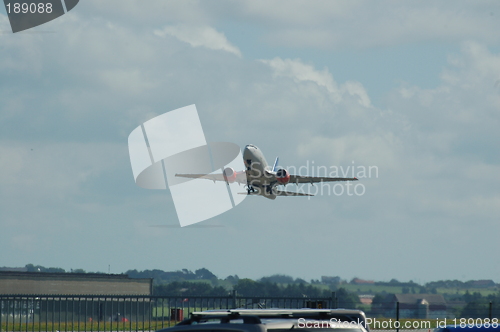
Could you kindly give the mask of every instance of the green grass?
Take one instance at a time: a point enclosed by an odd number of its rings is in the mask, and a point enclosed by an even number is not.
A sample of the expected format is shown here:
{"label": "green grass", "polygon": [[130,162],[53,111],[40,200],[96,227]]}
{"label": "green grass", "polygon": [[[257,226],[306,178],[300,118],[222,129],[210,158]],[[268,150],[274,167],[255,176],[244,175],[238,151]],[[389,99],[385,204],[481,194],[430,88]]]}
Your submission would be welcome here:
{"label": "green grass", "polygon": [[[72,322],[50,323],[11,323],[7,326],[6,322],[3,322],[0,331],[58,331],[62,332],[67,331],[97,331],[101,332],[108,331],[152,331],[167,327],[173,326],[178,322],[166,320],[153,320],[150,322],[98,322]],[[444,318],[439,320],[433,319],[400,319],[400,330],[408,329],[404,326],[408,321],[411,327],[416,324],[423,329],[432,329],[437,327],[439,321],[440,326],[457,323],[452,319],[447,319],[445,324]],[[384,330],[395,329],[395,319],[383,318],[373,318],[370,327],[372,330],[379,329]]]}
{"label": "green grass", "polygon": [[[169,307],[165,306],[163,307],[156,307],[152,308],[152,315],[153,319],[162,319],[162,317],[169,317],[170,315],[170,309],[174,309],[174,307]],[[179,309],[183,309],[183,315],[186,319],[187,318],[189,317],[189,313],[210,310],[215,309],[212,307],[203,307],[185,306],[184,308],[180,307]]]}
{"label": "green grass", "polygon": [[372,294],[381,293],[385,291],[387,293],[393,293],[397,294],[402,293],[402,287],[400,286],[393,286],[369,285],[364,285],[346,284],[342,284],[337,287],[339,288],[343,288],[350,292],[363,293]]}
{"label": "green grass", "polygon": [[[389,293],[398,294],[402,293],[402,286],[393,286],[371,285],[362,285],[346,284],[342,284],[337,287],[339,288],[343,288],[350,292],[354,292],[360,294],[375,294],[384,292]],[[498,290],[481,288],[460,289],[452,288],[438,288],[437,291],[438,294],[463,295],[468,291],[471,295],[475,292],[479,293],[483,296],[493,295],[498,294]],[[418,288],[414,290],[418,292]]]}
{"label": "green grass", "polygon": [[160,321],[142,322],[72,322],[50,323],[9,323],[7,327],[7,323],[3,322],[0,331],[61,331],[59,332],[68,331],[97,331],[101,332],[106,331],[133,331],[137,330],[142,331],[146,331],[157,330],[166,327],[173,326],[178,322],[172,321]]}
{"label": "green grass", "polygon": [[472,294],[476,292],[480,293],[483,296],[494,295],[498,294],[498,290],[479,288],[464,289],[448,288],[438,288],[437,291],[440,294],[461,295],[465,294],[467,290],[470,294]]}

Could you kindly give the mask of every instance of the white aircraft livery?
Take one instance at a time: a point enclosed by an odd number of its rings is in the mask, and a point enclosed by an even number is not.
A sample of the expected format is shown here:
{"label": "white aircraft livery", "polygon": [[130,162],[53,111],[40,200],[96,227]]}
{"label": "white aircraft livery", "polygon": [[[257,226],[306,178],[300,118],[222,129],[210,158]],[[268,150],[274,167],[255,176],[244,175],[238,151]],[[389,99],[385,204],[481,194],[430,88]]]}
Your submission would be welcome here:
{"label": "white aircraft livery", "polygon": [[254,195],[260,195],[270,199],[274,199],[278,196],[314,196],[306,193],[293,192],[277,189],[280,185],[285,186],[288,184],[311,183],[341,181],[358,181],[356,177],[352,178],[330,177],[319,177],[295,175],[290,174],[286,169],[278,167],[279,158],[277,158],[272,169],[268,164],[262,152],[256,146],[249,144],[244,149],[243,157],[246,168],[244,171],[236,171],[229,167],[225,168],[222,174],[174,174],[178,177],[201,179],[208,179],[214,181],[224,181],[227,183],[232,183],[236,182],[245,185],[248,192],[239,194]]}

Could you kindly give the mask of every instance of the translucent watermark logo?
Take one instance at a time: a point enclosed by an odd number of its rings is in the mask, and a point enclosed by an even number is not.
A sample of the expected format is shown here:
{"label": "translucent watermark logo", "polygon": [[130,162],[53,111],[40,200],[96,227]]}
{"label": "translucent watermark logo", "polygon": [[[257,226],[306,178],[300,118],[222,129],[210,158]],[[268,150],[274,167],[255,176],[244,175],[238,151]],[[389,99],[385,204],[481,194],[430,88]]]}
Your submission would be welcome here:
{"label": "translucent watermark logo", "polygon": [[47,0],[43,1],[37,0],[4,0],[4,3],[11,27],[13,33],[19,32],[25,30],[44,24],[61,16],[73,9],[79,2],[79,0]]}
{"label": "translucent watermark logo", "polygon": [[[355,178],[359,180],[379,177],[379,171],[378,166],[373,165],[367,166],[363,165],[359,165],[352,161],[351,165],[343,166],[333,166],[315,165],[315,160],[307,160],[306,164],[298,167],[292,166],[285,167],[292,174],[296,174],[300,176],[305,176],[331,178]],[[323,181],[315,184],[303,183],[296,184],[298,191],[309,194],[308,199],[315,195],[338,196],[363,196],[366,192],[366,187],[363,183],[350,181],[342,182],[331,182]]]}
{"label": "translucent watermark logo", "polygon": [[[134,178],[137,185],[147,189],[170,189],[176,211],[181,227],[191,225],[208,219],[228,211],[243,201],[247,196],[238,194],[240,183],[228,179],[229,175],[227,170],[244,170],[243,158],[239,146],[233,143],[221,142],[207,144],[195,104],[160,115],[147,121],[132,131],[128,139],[129,154]],[[193,181],[211,174],[224,174],[225,181]],[[179,177],[175,175],[190,173],[191,178]]]}
{"label": "translucent watermark logo", "polygon": [[299,318],[297,322],[297,328],[313,329],[317,328],[322,329],[328,328],[339,329],[354,329],[377,330],[395,330],[399,329],[406,330],[429,330],[433,328],[443,329],[448,328],[490,329],[496,329],[500,327],[500,322],[498,318],[446,318],[424,319],[401,319],[403,320],[381,318],[383,319],[373,318],[362,319],[358,318],[351,320],[340,320],[336,318],[332,318],[328,320],[319,320]]}
{"label": "translucent watermark logo", "polygon": [[[379,171],[378,166],[371,166],[357,165],[353,160],[351,165],[343,166],[320,166],[316,165],[314,160],[311,161],[307,160],[306,164],[298,167],[294,166],[287,166],[283,168],[278,168],[278,172],[270,172],[262,171],[264,168],[262,164],[258,162],[252,162],[250,168],[252,175],[248,180],[249,184],[255,187],[255,192],[263,196],[265,188],[259,188],[262,182],[275,183],[271,190],[277,191],[280,184],[287,186],[293,186],[297,191],[310,199],[314,196],[321,195],[332,196],[363,196],[366,192],[366,186],[362,183],[353,182],[352,180],[356,180],[379,177]],[[301,182],[295,182],[289,177],[285,183],[278,183],[277,179],[281,174],[284,178],[292,173],[295,179],[300,179]],[[309,182],[307,179],[313,179]]]}
{"label": "translucent watermark logo", "polygon": [[299,328],[305,328],[312,329],[316,328],[349,329],[363,330],[376,329],[387,329],[391,330],[396,329],[430,329],[432,325],[430,320],[407,320],[403,322],[392,319],[382,319],[372,318],[348,320],[340,320],[336,318],[332,318],[329,320],[308,320],[304,318],[299,318],[297,326]]}

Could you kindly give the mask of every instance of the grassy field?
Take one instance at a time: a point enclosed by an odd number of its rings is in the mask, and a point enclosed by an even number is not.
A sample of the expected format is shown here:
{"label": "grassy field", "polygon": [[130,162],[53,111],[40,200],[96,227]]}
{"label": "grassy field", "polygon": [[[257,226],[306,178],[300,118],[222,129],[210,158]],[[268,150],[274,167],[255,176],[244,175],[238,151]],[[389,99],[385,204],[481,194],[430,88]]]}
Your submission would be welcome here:
{"label": "grassy field", "polygon": [[477,292],[484,296],[499,294],[497,290],[480,288],[462,289],[441,288],[438,288],[437,291],[440,295],[441,294],[462,295],[466,293],[467,290],[470,294]]}
{"label": "grassy field", "polygon": [[353,292],[355,292],[359,294],[373,294],[385,292],[388,293],[402,293],[402,287],[396,286],[391,286],[369,285],[370,284],[363,285],[347,284],[343,284],[338,286],[340,288],[344,288],[348,291]]}
{"label": "grassy field", "polygon": [[[403,293],[403,286],[389,286],[370,284],[362,284],[360,285],[345,283],[337,286],[339,288],[344,288],[350,292],[354,292],[358,294],[373,294],[382,293],[399,294]],[[461,289],[451,288],[437,288],[437,294],[464,295],[467,290],[470,294],[477,292],[483,296],[487,296],[493,294],[497,294],[499,290],[480,288]],[[199,279],[195,280],[188,280],[191,282],[195,282],[211,284],[213,286],[221,286],[225,288],[229,291],[233,286],[229,281],[221,280],[213,281],[206,279]],[[314,284],[314,286],[321,290],[330,290],[330,286],[325,284]],[[278,283],[278,286],[285,287],[289,284],[282,284]],[[418,293],[419,289],[418,288],[414,290]]]}
{"label": "grassy field", "polygon": [[2,323],[0,330],[3,331],[61,331],[59,332],[68,331],[137,331],[135,330],[144,331],[153,331],[170,326],[174,326],[177,322],[171,321],[160,321],[141,322],[82,322],[41,323],[27,323],[23,324],[17,323],[7,325],[6,323]]}
{"label": "grassy field", "polygon": [[[175,325],[178,322],[165,320],[153,320],[150,322],[96,322],[83,322],[39,323],[26,323],[28,324],[11,323],[7,326],[4,321],[0,329],[2,331],[95,331],[149,331],[153,331]],[[401,319],[399,322],[400,330],[412,330],[419,329],[426,330],[433,329],[439,326],[458,324],[458,322],[452,319],[442,319],[438,320],[434,319]],[[381,318],[374,318],[369,325],[371,330],[393,330],[397,328],[397,324],[395,319]]]}
{"label": "grassy field", "polygon": [[[365,285],[343,284],[338,286],[340,288],[344,288],[351,292],[355,292],[359,294],[375,294],[384,292],[398,294],[402,293],[402,287],[398,286]],[[493,289],[475,288],[466,289],[444,288],[438,288],[437,291],[438,294],[463,295],[467,291],[471,294],[477,292],[484,296],[497,294],[499,292]]]}

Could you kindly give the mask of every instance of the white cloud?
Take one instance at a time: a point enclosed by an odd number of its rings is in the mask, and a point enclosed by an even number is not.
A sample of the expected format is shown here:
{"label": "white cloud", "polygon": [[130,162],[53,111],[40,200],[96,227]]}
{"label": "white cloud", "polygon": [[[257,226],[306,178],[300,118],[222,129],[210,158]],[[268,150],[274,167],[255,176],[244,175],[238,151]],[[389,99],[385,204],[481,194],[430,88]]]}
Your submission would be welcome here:
{"label": "white cloud", "polygon": [[449,60],[450,67],[442,73],[441,77],[445,84],[451,86],[459,85],[458,88],[470,91],[476,90],[479,88],[484,89],[487,94],[497,90],[498,84],[500,77],[500,55],[491,53],[485,45],[475,42],[469,41],[462,43],[461,56],[449,56]]}
{"label": "white cloud", "polygon": [[142,72],[138,69],[125,70],[123,69],[116,69],[114,70],[108,70],[100,72],[99,75],[101,78],[103,83],[107,85],[114,90],[124,91],[129,94],[141,94],[146,91],[153,89],[156,85],[152,78]]}
{"label": "white cloud", "polygon": [[333,95],[335,101],[340,102],[341,98],[337,84],[326,68],[322,71],[315,70],[313,66],[305,64],[299,59],[294,60],[288,59],[283,60],[283,59],[277,57],[271,60],[261,60],[261,62],[267,64],[273,69],[276,76],[280,76],[293,78],[296,82],[309,81],[314,82],[320,86],[325,87],[329,93]]}
{"label": "white cloud", "polygon": [[[405,114],[417,129],[423,133],[445,134],[455,139],[448,142],[450,149],[460,146],[467,150],[467,145],[474,144],[477,148],[475,153],[481,154],[487,151],[492,146],[488,143],[500,138],[495,129],[500,125],[498,110],[500,106],[500,93],[494,82],[500,77],[500,56],[489,51],[481,44],[471,42],[463,43],[461,54],[450,57],[449,66],[441,73],[442,84],[434,89],[422,89],[416,86],[404,86],[398,89],[397,95],[393,95],[390,105],[391,109],[399,109],[401,114]],[[482,148],[480,143],[485,144]],[[485,140],[488,135],[489,139]]]}
{"label": "white cloud", "polygon": [[362,106],[367,107],[371,106],[371,102],[369,97],[365,89],[361,83],[354,81],[348,81],[341,86],[341,91],[350,95],[358,98],[358,101]]}
{"label": "white cloud", "polygon": [[325,68],[321,71],[316,70],[312,65],[305,64],[299,59],[282,59],[277,57],[271,60],[260,60],[261,62],[270,66],[273,70],[275,76],[287,77],[292,78],[296,83],[309,81],[315,83],[319,86],[326,88],[335,103],[342,101],[342,95],[346,93],[352,96],[357,97],[360,104],[365,107],[370,107],[370,100],[363,86],[359,82],[351,81],[347,82],[339,87],[333,78],[332,74]]}
{"label": "white cloud", "polygon": [[[341,1],[316,1],[312,2],[297,0],[287,2],[258,0],[208,2],[194,0],[178,1],[154,1],[145,6],[133,0],[122,0],[118,9],[114,3],[91,0],[79,5],[79,12],[119,22],[124,25],[156,28],[169,22],[173,32],[178,33],[177,28],[182,26],[213,27],[218,22],[228,22],[246,27],[250,31],[258,31],[259,42],[265,41],[271,46],[280,46],[304,48],[315,48],[321,51],[328,49],[344,50],[348,48],[364,49],[424,42],[448,43],[474,40],[491,45],[498,45],[500,37],[496,31],[500,31],[500,4],[493,0],[463,2],[451,5],[445,2],[433,1],[403,2],[388,0],[373,2],[365,0]],[[189,37],[189,41],[200,42],[197,38]]]}
{"label": "white cloud", "polygon": [[[303,45],[309,37],[317,47],[366,47],[417,40],[435,40],[429,32],[416,32],[429,17],[438,22],[443,10],[437,10],[435,16],[414,17],[415,27],[404,22],[412,10],[408,5],[390,3],[380,15],[366,14],[376,6],[365,2],[293,2],[279,13],[279,4],[223,4],[240,11],[220,13],[203,2],[190,2],[178,11],[185,15],[178,21],[166,6],[177,2],[155,2],[148,8],[134,1],[124,0],[122,10],[106,2],[99,13],[99,1],[81,3],[75,20],[54,20],[54,28],[65,27],[53,35],[19,35],[0,43],[0,114],[3,126],[0,135],[0,185],[2,189],[0,251],[9,251],[34,237],[50,240],[68,239],[63,254],[55,245],[40,247],[38,258],[57,257],[50,265],[80,267],[95,270],[108,265],[110,257],[133,257],[113,267],[120,272],[130,268],[155,268],[164,251],[205,241],[208,235],[215,244],[201,254],[188,249],[176,256],[176,263],[185,264],[187,258],[194,268],[207,267],[247,276],[261,276],[276,268],[281,273],[303,273],[298,265],[277,266],[274,259],[264,254],[270,250],[282,250],[295,260],[307,258],[311,266],[324,267],[324,258],[288,245],[300,241],[304,247],[316,247],[317,236],[306,237],[313,225],[324,230],[320,236],[328,243],[332,236],[338,247],[352,247],[353,253],[367,256],[368,264],[359,272],[381,277],[411,278],[411,273],[435,277],[440,262],[430,259],[424,273],[413,264],[423,254],[441,251],[443,245],[457,253],[463,248],[455,241],[477,231],[479,221],[492,227],[485,237],[497,235],[499,169],[498,144],[500,79],[498,55],[479,42],[465,43],[461,53],[451,58],[438,87],[427,90],[409,81],[393,93],[385,110],[372,105],[364,84],[351,79],[337,83],[330,69],[305,60],[290,60],[294,55],[279,50],[279,57],[259,62],[245,59],[220,31],[214,30],[213,18],[251,18],[250,27],[261,26],[264,31],[257,37],[270,40],[279,33],[300,31],[296,40],[275,41],[290,45]],[[168,193],[151,193],[135,187],[127,154],[126,139],[131,130],[150,117],[196,102],[207,140],[257,144],[269,159],[278,153],[283,163],[300,167],[309,159],[325,165],[352,163],[379,166],[379,178],[358,181],[367,186],[367,195],[357,199],[346,197],[317,197],[309,199],[250,200],[216,220],[227,227],[209,231],[161,229],[139,232],[138,228],[177,221]],[[235,257],[252,247],[258,259],[259,269],[225,267],[213,258],[227,253],[227,247],[236,248],[228,256]],[[406,247],[405,261],[377,272],[397,245]],[[474,261],[470,269],[481,274],[498,275],[498,268]],[[474,36],[474,28],[490,33],[481,23],[446,40]],[[150,32],[166,24],[161,15],[167,11],[169,26],[155,33],[176,37],[160,39]],[[23,256],[13,255],[4,264],[15,265],[28,263]],[[264,228],[270,246],[254,246]],[[457,13],[452,20],[475,21],[478,11],[462,19]],[[309,268],[307,278],[316,277],[325,271]],[[80,244],[69,243],[76,234],[87,239]],[[156,237],[165,238],[164,250],[158,251]],[[460,267],[462,257],[459,253],[449,263]],[[480,255],[482,249],[471,248],[462,254]],[[343,234],[353,234],[363,247],[352,246],[352,238]],[[232,54],[226,56],[200,48],[220,50]],[[86,267],[89,251],[95,265]],[[384,244],[382,249],[371,246],[374,240]],[[267,218],[254,218],[256,210]],[[442,31],[436,31],[437,38],[445,38]],[[381,26],[386,18],[393,24]],[[188,8],[197,8],[191,17]],[[490,241],[493,250],[499,241]],[[357,271],[346,269],[344,276]],[[373,32],[366,29],[374,22]]]}
{"label": "white cloud", "polygon": [[197,24],[210,25],[214,19],[209,10],[213,5],[204,3],[204,1],[195,0],[171,1],[152,1],[145,5],[134,0],[120,0],[120,2],[103,2],[99,0],[90,0],[78,5],[78,13],[83,13],[85,16],[100,17],[113,22],[118,22],[123,25],[128,27],[133,26],[139,29],[163,26],[167,22],[173,22],[185,24]]}
{"label": "white cloud", "polygon": [[[450,57],[449,65],[443,72],[441,85],[433,89],[422,89],[416,86],[404,86],[397,90],[389,102],[389,106],[393,111],[405,117],[409,126],[408,134],[401,137],[405,151],[398,156],[401,162],[401,169],[395,171],[401,173],[404,169],[405,179],[409,180],[414,191],[407,191],[405,195],[413,196],[414,207],[418,207],[428,215],[440,216],[441,220],[452,219],[458,224],[465,225],[473,218],[489,225],[499,210],[494,206],[498,201],[497,189],[500,179],[500,160],[496,151],[500,135],[498,131],[500,124],[500,92],[495,90],[495,79],[500,76],[500,55],[492,53],[482,45],[477,43],[468,42],[463,44],[461,53]],[[452,230],[459,226],[449,225]]]}
{"label": "white cloud", "polygon": [[221,33],[209,26],[175,25],[177,26],[167,26],[160,30],[155,30],[155,35],[162,37],[169,35],[189,44],[194,47],[204,47],[215,50],[222,50],[236,55],[240,58],[242,56],[240,50],[229,42],[223,33]]}
{"label": "white cloud", "polygon": [[496,32],[500,29],[500,22],[497,18],[500,12],[500,6],[497,1],[473,2],[464,2],[451,6],[444,2],[401,2],[390,0],[376,2],[362,1],[337,2],[325,1],[306,2],[302,1],[290,1],[284,6],[282,2],[253,1],[239,2],[235,4],[227,3],[232,9],[226,11],[245,21],[257,21],[265,30],[264,35],[269,44],[291,47],[312,47],[320,49],[366,48],[430,41],[439,42],[451,40],[455,42],[473,39],[487,43],[499,44],[500,38]]}
{"label": "white cloud", "polygon": [[313,159],[319,156],[324,155],[327,159],[328,165],[336,165],[354,162],[359,165],[369,166],[374,165],[384,170],[385,174],[401,168],[398,158],[401,158],[401,142],[391,132],[380,134],[372,133],[369,135],[355,134],[346,135],[338,138],[319,136],[313,136],[297,145],[297,156],[309,159]]}
{"label": "white cloud", "polygon": [[3,157],[0,161],[0,184],[6,191],[9,200],[31,199],[35,202],[61,202],[71,197],[79,196],[82,185],[119,166],[118,161],[122,158],[120,145],[105,143],[68,143],[60,142],[56,143],[22,142],[0,140],[0,153]]}

